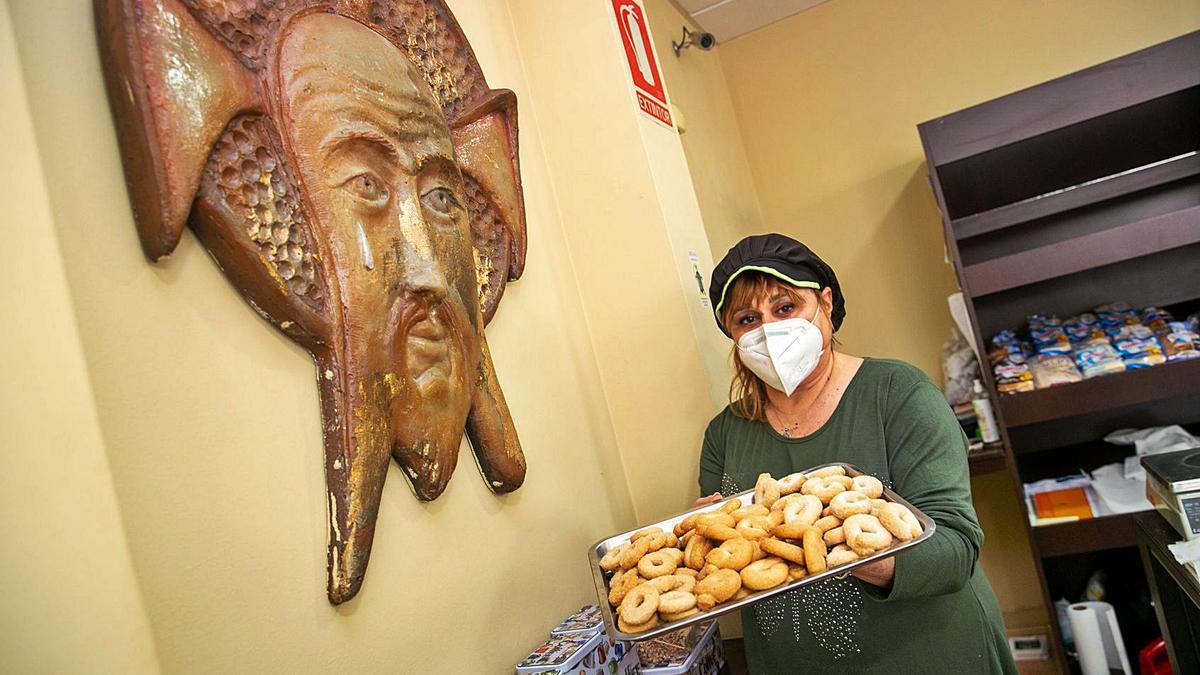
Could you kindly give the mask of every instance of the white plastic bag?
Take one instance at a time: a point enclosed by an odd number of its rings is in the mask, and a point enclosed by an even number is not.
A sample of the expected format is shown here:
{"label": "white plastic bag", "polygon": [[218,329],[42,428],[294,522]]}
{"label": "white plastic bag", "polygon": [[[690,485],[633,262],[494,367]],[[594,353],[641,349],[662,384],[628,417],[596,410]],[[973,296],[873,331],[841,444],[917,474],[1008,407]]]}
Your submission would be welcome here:
{"label": "white plastic bag", "polygon": [[942,363],[944,379],[944,392],[949,404],[956,405],[970,400],[974,381],[981,378],[979,362],[967,341],[957,329],[952,327],[950,337],[942,346]]}
{"label": "white plastic bag", "polygon": [[1144,471],[1139,461],[1142,456],[1192,448],[1200,448],[1200,438],[1194,436],[1178,425],[1161,427],[1152,427],[1144,429],[1120,429],[1109,434],[1103,439],[1107,442],[1119,445],[1135,445],[1136,456],[1126,458],[1124,468],[1125,478],[1144,480]]}

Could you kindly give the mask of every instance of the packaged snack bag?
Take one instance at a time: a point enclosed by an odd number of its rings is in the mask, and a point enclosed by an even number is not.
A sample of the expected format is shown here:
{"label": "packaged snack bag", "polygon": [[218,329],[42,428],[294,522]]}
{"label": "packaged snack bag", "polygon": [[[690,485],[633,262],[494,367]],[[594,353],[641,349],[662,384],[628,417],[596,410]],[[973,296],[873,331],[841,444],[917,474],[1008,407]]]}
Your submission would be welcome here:
{"label": "packaged snack bag", "polygon": [[994,348],[1010,344],[1017,340],[1015,333],[1010,330],[1003,330],[996,333],[990,340],[991,344]]}
{"label": "packaged snack bag", "polygon": [[1125,363],[1126,369],[1132,369],[1161,364],[1166,361],[1161,345],[1150,329],[1140,324],[1124,326],[1114,332],[1112,338],[1114,347]]}
{"label": "packaged snack bag", "polygon": [[1080,381],[1082,377],[1071,356],[1063,355],[1038,355],[1029,359],[1028,364],[1036,387],[1040,389]]}
{"label": "packaged snack bag", "polygon": [[1175,361],[1200,357],[1200,336],[1187,322],[1169,322],[1166,329],[1158,334],[1167,361]]}
{"label": "packaged snack bag", "polygon": [[1029,329],[1035,352],[1042,355],[1068,355],[1072,353],[1072,347],[1063,328],[1062,322],[1055,316],[1035,314],[1028,317]]}
{"label": "packaged snack bag", "polygon": [[1064,324],[1064,330],[1073,346],[1077,348],[1081,345],[1096,344],[1107,342],[1108,338],[1100,326],[1099,319],[1095,314],[1088,312],[1070,318]]}
{"label": "packaged snack bag", "polygon": [[1062,322],[1057,316],[1038,313],[1027,316],[1027,320],[1031,327],[1047,327],[1062,326]]}
{"label": "packaged snack bag", "polygon": [[1107,374],[1125,371],[1125,364],[1116,350],[1110,343],[1101,345],[1091,345],[1075,351],[1075,361],[1082,375],[1086,379]]}
{"label": "packaged snack bag", "polygon": [[1157,307],[1151,307],[1144,308],[1141,314],[1141,323],[1156,333],[1166,330],[1168,324],[1175,321],[1172,315],[1167,311]]}
{"label": "packaged snack bag", "polygon": [[1112,303],[1095,308],[1095,312],[1100,322],[1101,328],[1109,335],[1126,325],[1139,324],[1141,320],[1139,314],[1127,305],[1123,303]]}
{"label": "packaged snack bag", "polygon": [[1014,332],[1006,330],[996,334],[991,341],[993,347],[988,354],[988,359],[994,373],[998,393],[1013,393],[1023,391],[1030,391],[1034,389],[1033,377],[1027,363],[1026,349],[1016,338]]}

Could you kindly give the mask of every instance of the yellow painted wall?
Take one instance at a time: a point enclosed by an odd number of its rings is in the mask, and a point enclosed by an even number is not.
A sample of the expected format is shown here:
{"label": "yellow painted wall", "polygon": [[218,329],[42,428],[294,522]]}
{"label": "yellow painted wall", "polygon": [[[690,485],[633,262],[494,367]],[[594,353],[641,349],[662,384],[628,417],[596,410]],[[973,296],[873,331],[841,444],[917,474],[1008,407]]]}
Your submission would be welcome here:
{"label": "yellow painted wall", "polygon": [[670,0],[645,0],[645,7],[653,32],[654,41],[673,103],[682,119],[685,130],[681,138],[713,255],[718,261],[730,247],[746,234],[765,231],[756,188],[743,145],[734,106],[722,66],[723,45],[706,52],[694,47],[684,50],[676,57],[670,45],[680,39],[683,25],[696,30]]}
{"label": "yellow painted wall", "polygon": [[0,121],[5,158],[0,164],[0,203],[4,204],[1,226],[5,243],[0,249],[0,288],[4,289],[4,330],[0,331],[0,353],[5,361],[0,373],[0,454],[5,459],[0,479],[0,561],[6,579],[4,599],[0,604],[0,670],[7,672],[151,672],[158,668],[154,645],[124,535],[87,372],[84,367],[65,270],[48,204],[7,6],[0,3],[0,100],[5,101]]}
{"label": "yellow painted wall", "polygon": [[1010,475],[1005,471],[972,477],[971,486],[974,506],[985,535],[985,543],[981,551],[980,562],[996,594],[1009,629],[1043,625],[1050,620],[1047,615],[1036,569],[1023,523],[1025,517]]}
{"label": "yellow painted wall", "polygon": [[[110,670],[155,669],[169,672],[507,672],[556,622],[594,597],[585,549],[598,538],[683,507],[695,496],[695,463],[704,424],[716,410],[679,257],[696,246],[711,265],[690,184],[685,191],[656,172],[687,174],[677,145],[645,144],[604,5],[577,14],[555,0],[453,0],[452,6],[492,85],[514,89],[520,102],[520,140],[530,245],[525,277],[510,287],[488,337],[530,467],[526,484],[517,493],[497,498],[485,488],[467,457],[441,498],[429,504],[416,502],[395,467],[384,491],[369,572],[360,596],[336,609],[325,598],[325,492],[314,367],[305,353],[271,330],[235,293],[189,233],[172,256],[153,266],[140,255],[97,59],[90,1],[11,3],[33,131],[17,129],[40,156],[45,188],[36,181],[18,184],[43,202],[58,252],[43,252],[65,277],[54,300],[64,322],[79,335],[66,347],[60,385],[93,410],[91,458],[79,495],[101,495],[108,489],[108,519],[91,535],[108,544],[110,561],[77,555],[65,569],[110,585],[126,551],[124,584],[94,602],[130,616],[76,644],[63,643],[51,629],[30,627],[30,652],[43,654],[57,648],[88,659],[84,645],[111,635]],[[43,512],[35,501],[5,500],[6,519],[32,528]],[[74,484],[49,477],[30,491],[58,500]],[[43,401],[22,399],[6,412],[17,417],[35,415]],[[42,471],[55,459],[54,447],[34,446]],[[18,155],[18,170],[36,168],[37,153]],[[53,583],[40,576],[22,607]],[[15,536],[3,544],[5,559],[19,555]],[[80,630],[94,630],[102,617],[87,617]],[[44,419],[66,426],[64,410]],[[5,626],[23,618],[5,608]],[[136,646],[123,663],[112,653]],[[35,342],[44,336],[33,329],[23,339]]]}
{"label": "yellow painted wall", "polygon": [[[726,381],[722,340],[684,272],[688,250],[696,250],[706,268],[711,270],[711,258],[677,133],[651,121],[636,110],[608,2],[568,3],[540,0],[511,0],[512,16],[530,86],[530,107],[543,123],[538,125],[567,244],[567,254],[576,278],[584,312],[570,316],[572,321],[587,325],[638,521],[643,523],[686,509],[697,495],[698,456],[704,427],[719,408]],[[546,29],[547,25],[572,27],[564,33]]]}

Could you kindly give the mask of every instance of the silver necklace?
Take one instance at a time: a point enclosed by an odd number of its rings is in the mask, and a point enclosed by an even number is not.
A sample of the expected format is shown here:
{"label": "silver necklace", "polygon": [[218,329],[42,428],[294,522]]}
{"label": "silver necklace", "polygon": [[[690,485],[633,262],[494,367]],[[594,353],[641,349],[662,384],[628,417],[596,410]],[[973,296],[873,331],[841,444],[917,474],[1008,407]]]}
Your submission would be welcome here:
{"label": "silver necklace", "polygon": [[[787,438],[794,438],[793,434],[800,428],[805,420],[800,420],[788,425],[785,424],[781,413],[778,408],[772,406],[768,408],[768,412],[774,410],[777,419],[780,427],[780,433]],[[831,352],[831,358],[830,371],[826,378],[825,382],[822,386],[822,391],[818,399],[828,395],[827,388],[833,374],[833,361],[836,357],[836,352]],[[815,400],[812,405],[816,404]]]}
{"label": "silver necklace", "polygon": [[789,438],[793,437],[793,433],[800,427],[800,421],[793,424],[783,427],[782,432],[784,436]]}
{"label": "silver necklace", "polygon": [[803,420],[797,421],[789,425],[785,425],[783,419],[778,411],[776,409],[775,414],[780,426],[780,433],[786,437],[791,438],[796,431],[801,425]]}

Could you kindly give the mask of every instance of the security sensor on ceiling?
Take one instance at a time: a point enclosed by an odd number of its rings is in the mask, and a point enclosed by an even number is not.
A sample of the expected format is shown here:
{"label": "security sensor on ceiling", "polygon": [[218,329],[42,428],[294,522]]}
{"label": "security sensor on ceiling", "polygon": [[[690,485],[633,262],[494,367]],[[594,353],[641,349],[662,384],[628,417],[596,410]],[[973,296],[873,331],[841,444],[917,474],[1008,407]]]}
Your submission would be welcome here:
{"label": "security sensor on ceiling", "polygon": [[685,25],[682,30],[682,35],[679,42],[672,42],[672,46],[675,54],[678,58],[681,50],[686,49],[694,45],[705,51],[711,50],[716,44],[716,39],[711,33],[705,32],[695,32],[689,31]]}

